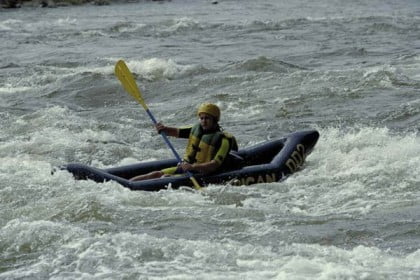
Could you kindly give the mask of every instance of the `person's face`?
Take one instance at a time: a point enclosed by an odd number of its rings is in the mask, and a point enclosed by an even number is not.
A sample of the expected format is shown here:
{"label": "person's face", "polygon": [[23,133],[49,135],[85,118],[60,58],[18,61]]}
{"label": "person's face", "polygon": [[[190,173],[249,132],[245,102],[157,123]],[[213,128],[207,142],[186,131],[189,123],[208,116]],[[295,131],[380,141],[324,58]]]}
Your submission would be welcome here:
{"label": "person's face", "polygon": [[209,130],[213,128],[215,124],[215,122],[214,118],[210,115],[206,113],[200,113],[199,116],[200,125],[202,126],[203,130]]}

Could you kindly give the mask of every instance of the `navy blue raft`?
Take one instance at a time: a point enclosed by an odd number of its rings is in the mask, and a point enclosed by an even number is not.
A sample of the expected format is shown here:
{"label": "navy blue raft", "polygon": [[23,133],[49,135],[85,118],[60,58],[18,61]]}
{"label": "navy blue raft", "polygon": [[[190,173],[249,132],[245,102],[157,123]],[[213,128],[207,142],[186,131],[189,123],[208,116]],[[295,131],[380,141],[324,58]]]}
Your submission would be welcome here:
{"label": "navy blue raft", "polygon": [[[319,137],[319,133],[313,130],[292,133],[280,139],[271,140],[246,148],[242,149],[237,152],[232,152],[228,158],[229,162],[226,169],[220,173],[207,175],[199,174],[194,174],[194,176],[202,186],[210,184],[216,184],[247,185],[268,182],[276,182],[300,169],[309,153],[312,151]],[[128,181],[134,176],[177,165],[176,159],[169,159],[142,163],[106,169],[100,169],[80,164],[69,164],[62,167],[72,173],[76,179],[89,179],[98,182],[103,182],[111,180],[115,181],[132,190],[156,191],[170,187],[175,189],[181,186],[192,186],[192,182],[187,175],[181,175],[141,181]]]}

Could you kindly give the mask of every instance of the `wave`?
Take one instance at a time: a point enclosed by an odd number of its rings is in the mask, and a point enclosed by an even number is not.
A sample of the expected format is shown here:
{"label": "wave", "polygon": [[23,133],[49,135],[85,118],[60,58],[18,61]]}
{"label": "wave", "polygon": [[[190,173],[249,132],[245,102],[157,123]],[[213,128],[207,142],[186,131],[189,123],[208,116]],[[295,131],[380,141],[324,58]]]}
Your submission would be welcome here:
{"label": "wave", "polygon": [[177,18],[151,23],[123,22],[119,22],[110,27],[107,31],[111,34],[115,33],[126,34],[140,34],[144,36],[162,37],[166,37],[174,34],[187,33],[198,31],[201,31],[205,29],[211,28],[215,25],[211,24],[202,23],[194,18],[185,17]]}
{"label": "wave", "polygon": [[[278,60],[260,56],[260,57],[248,59],[241,61],[221,65],[217,68],[207,68],[199,64],[195,65],[185,65],[178,63],[171,59],[153,58],[141,60],[129,60],[127,63],[130,69],[143,79],[150,81],[155,81],[165,79],[171,80],[200,75],[208,73],[222,74],[232,70],[237,71],[269,72],[280,73],[290,73],[299,70],[305,70],[305,68],[293,64]],[[230,80],[229,76],[224,78],[226,78]],[[214,76],[209,79],[213,80]]]}
{"label": "wave", "polygon": [[121,22],[119,22],[108,29],[109,33],[128,33],[141,34],[145,36],[161,37],[165,37],[177,34],[177,35],[186,33],[190,34],[196,32],[217,31],[217,30],[225,32],[234,30],[236,31],[243,30],[248,32],[281,30],[283,29],[294,28],[298,25],[305,25],[325,20],[316,20],[308,18],[289,19],[277,21],[268,20],[266,21],[255,20],[251,21],[246,21],[236,24],[231,24],[223,22],[217,23],[201,21],[197,19],[189,17],[183,17],[160,21],[153,23]]}
{"label": "wave", "polygon": [[363,75],[362,80],[364,81],[363,84],[367,86],[390,87],[405,87],[403,86],[412,87],[418,89],[420,88],[420,81],[415,80],[404,74],[404,70],[400,70],[399,68],[389,65],[385,65],[383,66],[379,66],[366,68]]}
{"label": "wave", "polygon": [[146,36],[165,37],[177,34],[212,31],[223,31],[223,32],[235,30],[236,31],[242,30],[250,32],[261,31],[272,31],[293,28],[295,28],[300,25],[306,25],[320,22],[331,21],[325,18],[321,19],[303,18],[288,19],[276,21],[270,20],[265,21],[259,20],[246,21],[236,24],[231,24],[223,22],[218,23],[202,21],[195,18],[187,17],[183,17],[164,20],[152,23],[122,22],[117,23],[108,29],[110,33],[139,33]]}
{"label": "wave", "polygon": [[[17,67],[13,64],[7,64],[2,68],[13,68],[14,74],[8,76],[0,82],[0,93],[10,93],[30,90],[35,91],[45,90],[47,88],[51,88],[66,87],[80,79],[84,80],[90,76],[92,81],[102,77],[104,79],[111,79],[114,75],[114,66],[118,58],[104,58],[105,66],[102,61],[101,66],[93,66],[81,65],[80,62],[62,62],[58,60],[54,60],[44,61],[43,63],[30,68],[25,68]],[[148,81],[170,80],[183,78],[206,73],[210,71],[201,65],[185,64],[178,63],[171,59],[155,58],[137,60],[131,59],[126,61],[132,72],[140,79]]]}
{"label": "wave", "polygon": [[34,21],[27,21],[12,19],[8,19],[0,22],[0,31],[7,31],[29,33],[38,33],[39,31],[46,32],[51,29],[51,25],[53,25],[55,30],[58,27],[62,32],[62,28],[69,29],[74,29],[75,26],[79,25],[78,19],[71,17],[64,17],[55,19],[51,21],[46,20],[41,17]]}
{"label": "wave", "polygon": [[12,31],[21,26],[23,22],[24,21],[12,19],[6,19],[8,20],[0,21],[0,31]]}
{"label": "wave", "polygon": [[88,73],[94,73],[104,75],[109,75],[113,73],[113,68],[110,66],[90,67],[84,66],[73,66],[76,64],[68,62],[63,64],[51,62],[53,63],[37,65],[32,68],[18,68],[14,70],[14,75],[10,75],[0,82],[0,93],[9,93],[27,91],[37,91],[44,90],[47,88],[61,87],[66,84],[65,80],[75,76],[82,75]]}
{"label": "wave", "polygon": [[395,127],[399,127],[402,130],[415,130],[420,131],[420,127],[418,125],[420,122],[420,99],[407,102],[401,104],[392,110],[391,111],[385,110],[378,114],[378,118],[384,123],[393,123]]}
{"label": "wave", "polygon": [[287,179],[282,186],[288,189],[289,210],[296,213],[301,212],[307,215],[353,214],[354,213],[365,214],[377,209],[386,209],[416,194],[416,187],[420,182],[420,152],[420,135],[416,133],[407,133],[401,134],[393,132],[386,128],[374,127],[347,127],[346,129],[334,128],[320,129],[321,137],[313,154],[308,157],[306,169]]}
{"label": "wave", "polygon": [[[279,31],[291,29],[298,30],[301,28],[308,30],[317,26],[321,28],[329,27],[333,30],[337,29],[346,32],[357,32],[361,34],[374,34],[380,32],[399,33],[397,34],[409,33],[418,34],[419,28],[416,20],[406,17],[376,16],[371,16],[363,17],[355,16],[339,17],[308,17],[294,18],[279,20],[268,20],[264,21],[260,20],[255,20],[244,24],[240,26],[231,26],[232,29],[239,29],[237,28],[248,30],[251,32],[260,31]],[[292,38],[293,38],[294,34],[286,34]]]}
{"label": "wave", "polygon": [[236,69],[248,71],[265,72],[288,73],[298,70],[306,70],[306,69],[297,65],[274,59],[268,58],[264,56],[258,56],[260,57],[245,60],[234,64]]}
{"label": "wave", "polygon": [[171,59],[153,58],[148,59],[140,60],[128,60],[127,64],[130,69],[142,79],[150,81],[165,80],[165,79],[170,80],[182,78],[187,77],[194,75],[201,74],[208,72],[209,70],[200,65],[186,65],[180,64]]}
{"label": "wave", "polygon": [[127,32],[128,33],[140,31],[145,29],[149,26],[145,24],[134,23],[130,22],[119,22],[110,27],[109,30],[112,33],[116,32],[117,33],[123,33]]}

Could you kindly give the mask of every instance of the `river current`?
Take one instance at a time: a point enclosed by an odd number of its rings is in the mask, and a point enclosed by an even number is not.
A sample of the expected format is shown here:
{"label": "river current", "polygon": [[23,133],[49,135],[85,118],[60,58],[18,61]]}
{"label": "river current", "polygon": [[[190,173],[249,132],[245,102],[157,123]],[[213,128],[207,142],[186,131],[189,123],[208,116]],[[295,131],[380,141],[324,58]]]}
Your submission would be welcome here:
{"label": "river current", "polygon": [[[0,10],[0,279],[419,279],[420,275],[420,8],[418,0],[355,1],[220,0],[217,5],[209,1],[175,0],[167,2],[112,3],[108,6],[75,6],[50,9],[24,7],[16,10]],[[196,121],[196,107],[204,101],[214,102],[222,108],[221,126],[236,136],[241,148],[279,137],[298,130],[317,129],[322,136],[302,169],[282,182],[247,186],[211,185],[201,192],[186,189],[155,192],[131,191],[114,182],[100,184],[90,181],[76,181],[65,171],[50,172],[62,163],[77,162],[103,168],[172,157],[171,152],[153,128],[142,107],[124,91],[113,73],[114,64],[123,58],[134,73],[149,107],[157,119],[170,126],[190,125]],[[180,154],[187,144],[184,140],[171,139]]]}

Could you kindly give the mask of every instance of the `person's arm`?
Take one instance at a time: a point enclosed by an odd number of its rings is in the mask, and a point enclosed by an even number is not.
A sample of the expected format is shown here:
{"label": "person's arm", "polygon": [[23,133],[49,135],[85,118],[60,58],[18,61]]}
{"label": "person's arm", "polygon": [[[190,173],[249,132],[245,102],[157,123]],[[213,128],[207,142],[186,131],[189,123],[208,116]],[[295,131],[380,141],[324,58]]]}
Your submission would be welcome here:
{"label": "person's arm", "polygon": [[159,134],[163,132],[168,136],[177,137],[179,136],[179,129],[174,127],[170,127],[166,126],[159,122],[156,126],[156,129]]}
{"label": "person's arm", "polygon": [[170,127],[166,126],[159,122],[156,126],[155,126],[158,133],[164,132],[167,136],[171,136],[179,138],[189,138],[190,133],[191,131],[191,127],[180,127],[182,128]]}
{"label": "person's arm", "polygon": [[191,164],[187,162],[183,162],[180,164],[181,168],[185,171],[194,171],[205,174],[213,172],[217,170],[217,168],[221,165],[215,160],[211,160],[210,162],[202,163],[201,164],[197,163]]}

